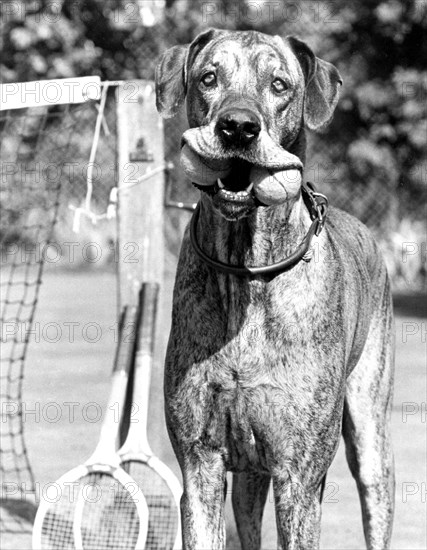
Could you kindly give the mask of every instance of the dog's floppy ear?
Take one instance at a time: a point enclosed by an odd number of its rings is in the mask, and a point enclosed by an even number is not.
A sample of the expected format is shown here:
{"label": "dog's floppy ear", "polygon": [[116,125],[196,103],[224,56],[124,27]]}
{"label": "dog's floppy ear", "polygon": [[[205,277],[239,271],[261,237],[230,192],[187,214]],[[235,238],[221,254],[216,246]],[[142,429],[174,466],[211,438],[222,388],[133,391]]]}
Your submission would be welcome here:
{"label": "dog's floppy ear", "polygon": [[307,127],[311,130],[318,130],[325,126],[331,119],[338,100],[339,88],[342,84],[342,78],[335,66],[316,57],[310,48],[302,41],[294,37],[287,37],[287,40],[296,56],[304,73],[306,84],[304,108],[304,120]]}
{"label": "dog's floppy ear", "polygon": [[213,38],[214,34],[220,32],[214,29],[208,29],[197,36],[191,44],[174,46],[165,52],[156,68],[155,78],[156,90],[156,104],[158,111],[163,117],[168,118],[176,115],[184,101],[186,93],[188,69],[198,52]]}
{"label": "dog's floppy ear", "polygon": [[185,89],[184,70],[188,47],[188,45],[179,45],[168,49],[163,55],[159,63],[156,68],[155,76],[156,96],[156,104],[158,112],[166,118],[174,116],[178,111],[184,100],[185,94]]}

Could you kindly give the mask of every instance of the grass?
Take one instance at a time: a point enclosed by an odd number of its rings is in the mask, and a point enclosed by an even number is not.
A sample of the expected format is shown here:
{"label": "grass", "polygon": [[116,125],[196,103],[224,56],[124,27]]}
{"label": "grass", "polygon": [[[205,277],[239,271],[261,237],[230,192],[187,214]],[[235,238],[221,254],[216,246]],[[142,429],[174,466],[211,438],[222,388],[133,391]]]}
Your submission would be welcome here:
{"label": "grass", "polygon": [[[46,271],[36,320],[42,333],[47,323],[57,323],[62,331],[60,340],[54,344],[43,337],[30,345],[26,371],[24,402],[26,408],[25,423],[27,444],[37,480],[42,485],[56,479],[64,472],[88,458],[97,440],[101,419],[97,417],[105,405],[115,345],[115,278],[111,272],[69,272],[51,268]],[[426,423],[420,411],[426,389],[425,366],[425,333],[423,342],[422,328],[426,326],[425,303],[420,311],[420,300],[414,300],[415,313],[404,307],[405,301],[400,297],[396,326],[397,342],[397,365],[393,420],[393,430],[397,472],[396,511],[393,544],[395,550],[426,549],[425,498],[422,494],[422,484],[425,480]],[[341,446],[329,473],[322,520],[322,548],[345,550],[364,548],[358,497]],[[150,411],[149,438],[156,453],[180,476],[176,461],[168,440],[163,419],[162,364],[168,334],[173,277],[169,272],[162,290],[162,304],[155,365],[153,371]],[[14,511],[22,514],[25,521],[21,534],[4,534],[2,542],[2,549],[30,549],[28,502]],[[263,550],[276,549],[275,522],[271,492],[266,507],[263,529]],[[228,548],[239,548],[232,517],[230,498],[226,510],[228,530]],[[405,403],[413,403],[418,412],[404,418],[401,413]],[[74,338],[71,342],[68,323],[76,323]],[[99,341],[90,342],[98,332]]]}

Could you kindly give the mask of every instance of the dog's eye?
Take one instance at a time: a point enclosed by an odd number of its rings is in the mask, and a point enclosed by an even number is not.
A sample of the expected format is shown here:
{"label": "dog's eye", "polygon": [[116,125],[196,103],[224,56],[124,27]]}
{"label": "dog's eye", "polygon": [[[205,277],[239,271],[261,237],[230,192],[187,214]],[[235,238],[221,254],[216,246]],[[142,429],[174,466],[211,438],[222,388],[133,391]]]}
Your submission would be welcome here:
{"label": "dog's eye", "polygon": [[279,94],[280,94],[286,91],[287,90],[287,86],[285,82],[281,79],[279,78],[277,78],[273,80],[272,85],[273,91]]}
{"label": "dog's eye", "polygon": [[216,77],[215,73],[211,72],[207,72],[209,73],[204,74],[202,78],[201,77],[201,82],[207,87],[211,87],[215,85],[216,83]]}

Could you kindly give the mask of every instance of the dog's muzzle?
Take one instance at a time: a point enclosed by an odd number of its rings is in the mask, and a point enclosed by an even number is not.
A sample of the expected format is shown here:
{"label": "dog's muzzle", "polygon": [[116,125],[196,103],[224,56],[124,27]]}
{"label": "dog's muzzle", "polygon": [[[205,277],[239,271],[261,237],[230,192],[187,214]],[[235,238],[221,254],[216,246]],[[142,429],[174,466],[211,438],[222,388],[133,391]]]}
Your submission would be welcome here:
{"label": "dog's muzzle", "polygon": [[[214,207],[229,221],[235,221],[247,215],[258,206],[268,206],[285,202],[298,192],[301,181],[302,162],[298,157],[288,152],[273,140],[266,130],[261,128],[256,119],[249,119],[248,111],[240,108],[236,118],[236,112],[227,118],[223,115],[234,112],[227,110],[214,122],[187,130],[182,136],[181,164],[187,177],[201,190],[211,196]],[[226,144],[226,139],[233,139],[233,143],[241,143],[242,133],[246,146]],[[283,174],[282,181],[276,177],[279,172],[288,172],[290,178]]]}

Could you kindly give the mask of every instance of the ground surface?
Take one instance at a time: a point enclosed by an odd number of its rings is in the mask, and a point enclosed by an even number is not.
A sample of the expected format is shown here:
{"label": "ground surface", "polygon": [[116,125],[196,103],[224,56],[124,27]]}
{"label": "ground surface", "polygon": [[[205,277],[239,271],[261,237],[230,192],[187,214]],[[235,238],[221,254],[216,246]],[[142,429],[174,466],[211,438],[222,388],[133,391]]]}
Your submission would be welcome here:
{"label": "ground surface", "polygon": [[[39,419],[33,414],[26,414],[26,434],[31,460],[40,486],[56,479],[67,470],[85,460],[94,448],[100,428],[100,420],[95,418],[105,405],[115,343],[115,281],[113,273],[51,271],[46,272],[37,317],[42,336],[38,342],[32,342],[27,363],[24,401],[28,410],[40,410]],[[426,302],[397,298],[397,361],[396,384],[393,414],[393,430],[397,472],[396,507],[393,548],[397,550],[427,549],[425,518],[426,502],[426,418],[421,411],[421,404],[426,401]],[[348,471],[341,446],[329,474],[323,509],[322,534],[322,548],[344,550],[364,548],[358,499],[353,481]],[[169,324],[172,277],[168,276],[162,295],[163,308],[158,333],[157,357],[153,374],[150,409],[150,440],[155,451],[179,476],[179,471],[167,437],[163,419],[162,362]],[[270,496],[265,514],[263,544],[263,550],[276,549],[276,540],[273,504]],[[30,534],[15,534],[3,536],[3,549],[30,549]],[[60,340],[54,343],[43,337],[43,329],[47,323],[57,323],[63,332]],[[227,499],[228,548],[239,548],[235,534],[230,503]],[[19,508],[31,517],[31,504]],[[70,338],[70,323],[76,323],[74,338]]]}

